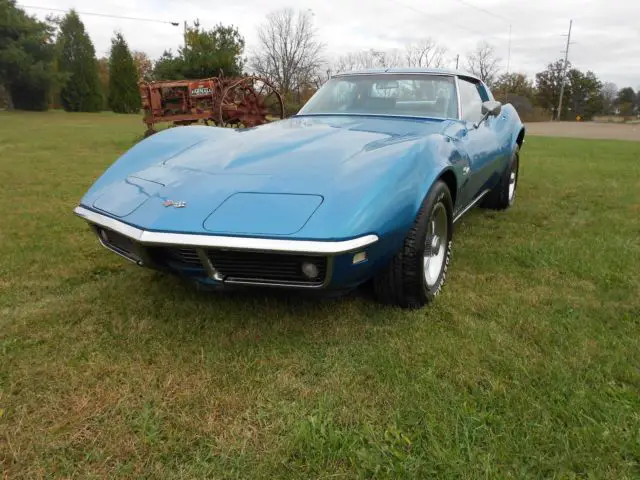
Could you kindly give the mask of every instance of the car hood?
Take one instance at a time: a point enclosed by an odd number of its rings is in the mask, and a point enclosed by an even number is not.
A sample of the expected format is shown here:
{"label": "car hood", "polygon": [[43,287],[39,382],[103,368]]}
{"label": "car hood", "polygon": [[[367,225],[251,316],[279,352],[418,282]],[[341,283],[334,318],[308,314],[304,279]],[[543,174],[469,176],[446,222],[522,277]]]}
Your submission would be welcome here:
{"label": "car hood", "polygon": [[439,133],[444,125],[439,121],[369,117],[316,116],[312,117],[296,117],[255,128],[238,130],[210,128],[192,145],[106,186],[93,200],[91,207],[149,230],[273,236],[297,234],[316,211],[342,204],[343,211],[354,208],[372,186],[402,167],[403,159],[414,157],[430,135]]}
{"label": "car hood", "polygon": [[261,174],[292,175],[324,174],[333,175],[340,173],[340,165],[361,154],[402,142],[412,142],[430,133],[440,132],[441,122],[418,121],[406,119],[389,119],[365,117],[317,117],[297,117],[251,129],[234,130],[221,141],[217,139],[207,140],[164,162],[165,166],[187,169],[208,173]]}

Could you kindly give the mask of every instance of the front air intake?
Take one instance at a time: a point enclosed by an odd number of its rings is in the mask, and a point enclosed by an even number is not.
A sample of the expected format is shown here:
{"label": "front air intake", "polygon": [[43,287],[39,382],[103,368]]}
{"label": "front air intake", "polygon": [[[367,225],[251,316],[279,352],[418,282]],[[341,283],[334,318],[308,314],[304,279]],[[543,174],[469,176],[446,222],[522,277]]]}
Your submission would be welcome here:
{"label": "front air intake", "polygon": [[[297,285],[320,286],[324,284],[327,273],[327,258],[323,257],[299,255],[221,250],[209,249],[207,255],[213,267],[223,277],[225,282],[235,283]],[[316,267],[303,269],[304,264],[310,264]],[[316,275],[309,275],[310,272]]]}

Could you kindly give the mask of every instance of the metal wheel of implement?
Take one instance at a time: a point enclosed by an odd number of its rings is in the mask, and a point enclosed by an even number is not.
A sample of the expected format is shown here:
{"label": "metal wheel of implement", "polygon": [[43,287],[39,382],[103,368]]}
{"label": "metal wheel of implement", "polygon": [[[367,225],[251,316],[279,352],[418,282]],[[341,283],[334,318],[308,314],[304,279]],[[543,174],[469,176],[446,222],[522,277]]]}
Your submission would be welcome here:
{"label": "metal wheel of implement", "polygon": [[265,80],[258,77],[246,77],[233,82],[226,87],[220,101],[219,112],[219,126],[237,126],[252,127],[269,122],[269,116],[282,119],[285,115],[282,97],[272,84]]}

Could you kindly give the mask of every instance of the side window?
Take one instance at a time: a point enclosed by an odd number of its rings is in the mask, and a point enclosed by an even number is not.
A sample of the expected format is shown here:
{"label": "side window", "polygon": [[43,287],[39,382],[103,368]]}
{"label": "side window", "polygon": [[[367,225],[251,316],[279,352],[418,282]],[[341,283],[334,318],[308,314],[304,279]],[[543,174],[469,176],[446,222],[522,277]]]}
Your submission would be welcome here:
{"label": "side window", "polygon": [[478,85],[460,77],[458,83],[460,92],[460,100],[462,112],[462,119],[468,121],[475,122],[482,119],[482,99],[478,89]]}

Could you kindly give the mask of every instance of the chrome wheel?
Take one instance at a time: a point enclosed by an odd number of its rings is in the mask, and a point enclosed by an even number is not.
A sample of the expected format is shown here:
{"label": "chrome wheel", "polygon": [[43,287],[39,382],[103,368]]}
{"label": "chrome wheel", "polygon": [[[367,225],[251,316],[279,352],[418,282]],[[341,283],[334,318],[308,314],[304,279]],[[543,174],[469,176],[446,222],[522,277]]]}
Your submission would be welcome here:
{"label": "chrome wheel", "polygon": [[448,240],[448,227],[447,212],[445,206],[441,203],[437,203],[432,213],[429,223],[425,243],[423,262],[423,268],[425,283],[428,288],[432,288],[437,282],[443,269],[446,257],[446,253]]}
{"label": "chrome wheel", "polygon": [[517,177],[517,161],[513,166],[509,176],[508,195],[508,199],[510,205],[513,201],[515,196],[516,191]]}

